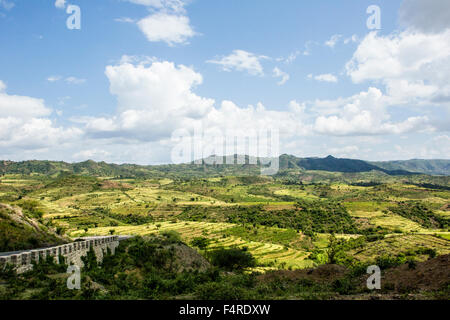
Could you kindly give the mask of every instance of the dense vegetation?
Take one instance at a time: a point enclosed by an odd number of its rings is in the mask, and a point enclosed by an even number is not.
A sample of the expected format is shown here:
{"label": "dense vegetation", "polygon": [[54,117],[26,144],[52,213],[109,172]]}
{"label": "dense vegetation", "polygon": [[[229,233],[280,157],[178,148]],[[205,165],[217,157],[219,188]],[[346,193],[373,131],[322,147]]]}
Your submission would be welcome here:
{"label": "dense vegetation", "polygon": [[[135,238],[122,242],[114,255],[107,253],[101,263],[97,262],[94,251],[90,251],[83,261],[85,266],[82,273],[81,290],[68,290],[66,284],[67,275],[65,271],[67,266],[63,264],[57,265],[50,258],[35,266],[33,270],[17,276],[10,268],[0,271],[0,281],[6,281],[6,285],[0,285],[0,299],[187,299],[277,299],[281,298],[310,299],[336,299],[356,297],[370,293],[364,285],[364,273],[369,263],[356,265],[348,268],[331,264],[323,266],[316,270],[307,270],[295,272],[269,272],[265,274],[243,272],[243,268],[251,266],[252,258],[248,252],[236,249],[219,250],[209,255],[212,265],[203,270],[178,271],[176,265],[184,262],[175,255],[174,246],[185,246],[174,237]],[[413,283],[408,287],[385,282],[382,293],[400,297],[405,294],[413,292],[421,298],[431,298],[448,299],[450,294],[448,282],[440,286],[438,290],[431,292],[418,291]],[[394,268],[405,265],[407,272],[412,272],[420,266],[413,260],[415,253],[411,252],[408,256],[385,256],[371,262],[380,265],[385,273]],[[332,246],[329,252],[329,258],[335,260],[345,244],[341,243]]]}
{"label": "dense vegetation", "polygon": [[394,213],[409,219],[418,223],[427,228],[446,228],[450,225],[450,220],[439,216],[433,213],[432,209],[422,203],[416,202],[401,202],[395,207],[391,207],[390,210]]}
{"label": "dense vegetation", "polygon": [[[255,175],[259,173],[260,163],[258,159],[252,160],[259,165],[250,165],[249,156],[245,156],[245,165],[238,165],[224,161],[225,165],[204,165],[188,164],[176,165],[142,166],[127,164],[120,165],[101,162],[87,161],[79,163],[72,163],[49,161],[26,161],[20,162],[0,161],[0,174],[29,174],[36,173],[48,175],[54,175],[62,172],[79,175],[112,176],[124,178],[139,178],[159,176],[174,176],[174,174],[182,172],[184,177],[215,175],[221,174],[226,175]],[[374,170],[394,175],[401,175],[413,173],[420,173],[442,175],[450,175],[450,160],[420,160],[377,162],[368,162],[360,160],[346,159],[340,159],[329,156],[325,158],[300,158],[290,155],[281,155],[279,159],[280,169],[285,170],[294,169],[315,170],[352,173],[359,172],[368,172]],[[236,154],[234,162],[238,162]]]}
{"label": "dense vegetation", "polygon": [[50,245],[64,243],[64,239],[55,234],[51,227],[43,225],[37,218],[42,218],[42,212],[37,208],[35,203],[31,201],[24,201],[19,204],[23,207],[23,211],[16,207],[16,208],[0,204],[0,252],[5,252],[43,247]]}
{"label": "dense vegetation", "polygon": [[[432,259],[440,259],[436,272],[447,268],[445,258],[450,252],[449,218],[450,214],[449,176],[396,175],[377,170],[358,172],[372,168],[363,162],[335,158],[300,160],[284,156],[280,160],[288,160],[277,175],[270,177],[260,176],[258,166],[244,165],[210,166],[200,165],[156,166],[112,165],[90,162],[75,164],[37,162],[3,163],[5,170],[0,182],[0,242],[2,251],[26,249],[55,244],[79,237],[116,234],[142,236],[121,245],[117,255],[108,257],[98,266],[91,253],[86,259],[82,291],[65,290],[63,268],[49,262],[13,280],[6,271],[4,283],[0,279],[0,291],[6,298],[63,298],[110,299],[149,298],[154,299],[199,298],[330,298],[353,294],[361,296],[367,294],[360,285],[365,265],[377,263],[388,269],[405,267],[410,274]],[[432,297],[445,291],[445,283],[438,282],[433,288],[404,289],[405,293],[432,292]],[[332,278],[322,279],[322,272],[335,274]],[[386,288],[387,295],[398,290]],[[334,172],[315,169],[328,169]]]}

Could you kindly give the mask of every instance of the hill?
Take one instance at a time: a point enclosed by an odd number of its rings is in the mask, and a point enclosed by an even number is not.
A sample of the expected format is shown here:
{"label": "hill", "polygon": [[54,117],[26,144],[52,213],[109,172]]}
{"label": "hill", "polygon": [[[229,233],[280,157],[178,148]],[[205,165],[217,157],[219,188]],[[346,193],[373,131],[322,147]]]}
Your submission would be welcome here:
{"label": "hill", "polygon": [[450,175],[450,160],[428,160],[412,159],[414,160],[398,161],[376,162],[370,162],[376,166],[388,170],[403,170],[413,172],[417,172],[432,175]]}
{"label": "hill", "polygon": [[6,252],[31,249],[66,243],[65,239],[59,236],[50,228],[39,222],[39,212],[34,203],[30,201],[25,201],[21,203],[21,208],[0,203],[0,252]]}
{"label": "hill", "polygon": [[294,156],[286,155],[282,155],[280,158],[280,168],[284,169],[299,168],[307,170],[317,170],[333,172],[341,172],[350,173],[376,171],[380,171],[392,175],[407,175],[416,172],[412,171],[398,169],[388,170],[361,160],[347,159],[342,159],[336,158],[331,155],[325,158],[298,158]]}
{"label": "hill", "polygon": [[[104,162],[97,162],[90,160],[78,163],[72,163],[52,161],[39,161],[35,160],[18,162],[8,161],[0,161],[0,174],[40,174],[52,176],[65,173],[89,176],[116,177],[124,178],[175,177],[187,178],[197,176],[208,176],[221,175],[225,176],[236,175],[259,175],[261,164],[258,158],[257,164],[250,164],[250,157],[245,156],[245,164],[234,164],[229,161],[224,164],[216,164],[208,158],[201,160],[201,166],[196,163],[160,165],[150,165],[146,166],[130,164],[111,164]],[[370,162],[354,159],[343,159],[330,156],[323,158],[301,158],[291,155],[280,155],[279,162],[281,171],[298,170],[309,170],[348,173],[355,173],[376,171],[391,175],[427,174],[432,175],[450,175],[450,160],[414,160],[404,161]],[[234,155],[235,161],[238,155]]]}

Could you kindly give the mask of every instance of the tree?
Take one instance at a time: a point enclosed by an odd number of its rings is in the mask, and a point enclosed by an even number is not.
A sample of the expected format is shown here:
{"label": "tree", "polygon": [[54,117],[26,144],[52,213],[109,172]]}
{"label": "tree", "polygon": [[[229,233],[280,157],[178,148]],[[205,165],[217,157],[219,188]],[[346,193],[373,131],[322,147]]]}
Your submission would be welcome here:
{"label": "tree", "polygon": [[342,245],[344,241],[336,238],[335,234],[331,234],[329,240],[329,244],[327,252],[328,260],[327,264],[335,264],[339,261],[337,259],[339,254],[342,252]]}
{"label": "tree", "polygon": [[229,271],[237,271],[256,266],[256,261],[252,254],[246,250],[240,249],[239,248],[225,249],[217,249],[210,253],[210,257],[212,264]]}
{"label": "tree", "polygon": [[91,271],[97,268],[98,267],[97,258],[94,249],[91,247],[89,251],[87,252],[86,256],[81,257],[82,262],[83,262],[85,270],[90,271]]}
{"label": "tree", "polygon": [[196,237],[191,241],[191,245],[200,249],[206,251],[206,250],[210,243],[210,239],[208,239],[204,237]]}

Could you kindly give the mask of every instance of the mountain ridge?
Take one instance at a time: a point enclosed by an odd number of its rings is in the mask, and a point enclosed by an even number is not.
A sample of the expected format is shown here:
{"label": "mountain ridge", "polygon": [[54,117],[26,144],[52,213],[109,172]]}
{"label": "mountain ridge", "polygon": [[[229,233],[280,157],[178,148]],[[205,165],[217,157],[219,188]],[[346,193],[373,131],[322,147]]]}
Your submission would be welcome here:
{"label": "mountain ridge", "polygon": [[[64,173],[87,175],[112,176],[145,176],[157,172],[167,172],[176,169],[188,169],[196,171],[206,166],[213,168],[219,172],[223,168],[233,166],[239,155],[227,156],[226,165],[213,164],[210,157],[220,158],[213,156],[199,160],[200,166],[193,162],[186,164],[147,165],[107,163],[103,161],[97,162],[90,160],[74,163],[70,163],[62,161],[34,160],[18,161],[0,160],[0,174],[26,174],[37,173],[49,175]],[[333,172],[354,173],[360,172],[379,171],[391,175],[404,175],[421,174],[450,176],[450,160],[435,159],[431,160],[423,160],[419,159],[392,161],[367,161],[356,159],[336,158],[330,155],[324,158],[314,157],[302,158],[291,155],[284,154],[279,157],[280,170],[317,170]],[[235,165],[238,168],[257,168],[261,166],[260,158],[254,158],[247,156],[239,156],[245,159],[244,164]],[[253,163],[258,163],[255,165],[250,163],[251,158]],[[233,161],[230,165],[230,157]]]}

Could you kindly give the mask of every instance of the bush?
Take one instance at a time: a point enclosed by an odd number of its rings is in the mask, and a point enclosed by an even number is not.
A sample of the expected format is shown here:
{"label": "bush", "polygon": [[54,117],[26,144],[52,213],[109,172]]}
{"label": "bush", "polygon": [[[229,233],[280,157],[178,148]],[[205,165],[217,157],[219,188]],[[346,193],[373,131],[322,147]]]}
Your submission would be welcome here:
{"label": "bush", "polygon": [[356,288],[355,284],[351,279],[347,278],[341,278],[343,279],[338,279],[333,282],[332,286],[335,291],[342,295],[347,295],[352,293]]}
{"label": "bush", "polygon": [[177,232],[172,230],[170,231],[164,231],[160,233],[165,239],[166,241],[167,242],[172,244],[173,243],[175,244],[182,243],[181,235]]}
{"label": "bush", "polygon": [[241,270],[247,268],[256,266],[256,261],[254,257],[248,251],[237,248],[233,248],[231,249],[221,249],[215,250],[210,253],[210,259],[212,264],[219,267],[230,271],[237,270]]}
{"label": "bush", "polygon": [[209,246],[210,240],[204,237],[196,237],[191,241],[191,245],[200,249],[200,250],[204,250]]}

